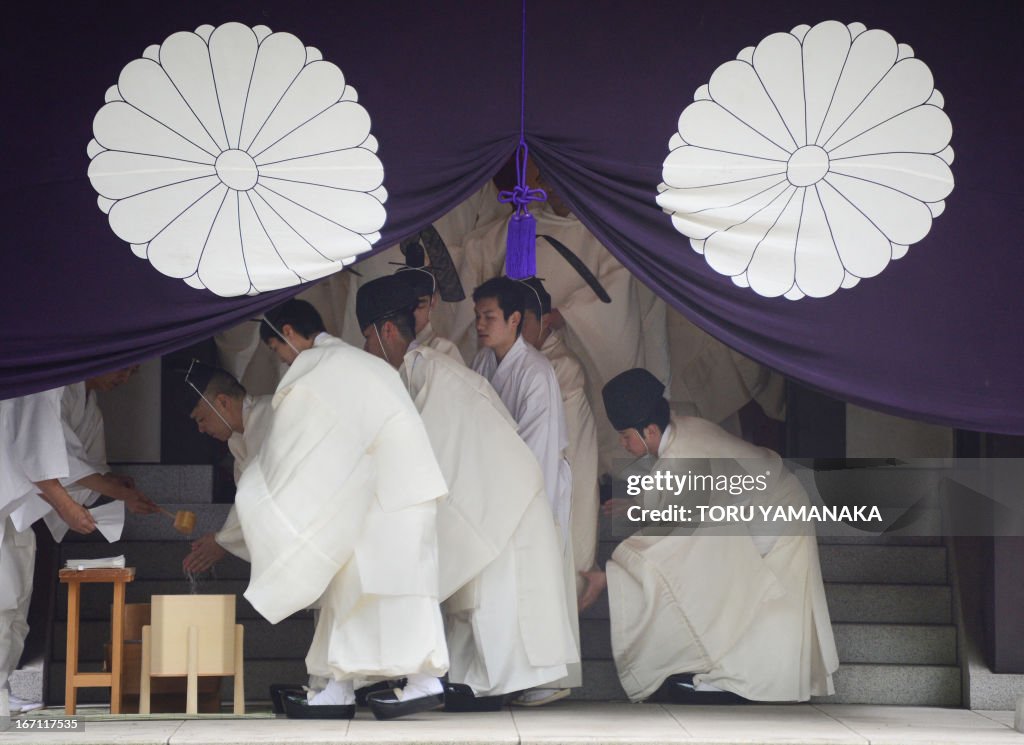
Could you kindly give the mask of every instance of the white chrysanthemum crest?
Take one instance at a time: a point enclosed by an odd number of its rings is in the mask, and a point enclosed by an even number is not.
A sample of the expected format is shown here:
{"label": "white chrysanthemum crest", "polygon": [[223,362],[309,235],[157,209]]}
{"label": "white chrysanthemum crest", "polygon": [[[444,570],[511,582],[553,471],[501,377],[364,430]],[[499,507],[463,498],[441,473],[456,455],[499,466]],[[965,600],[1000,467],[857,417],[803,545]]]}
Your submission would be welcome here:
{"label": "white chrysanthemum crest", "polygon": [[289,33],[273,33],[268,27],[232,23],[173,34],[124,67],[115,86],[109,88],[93,123],[94,138],[88,145],[89,177],[114,233],[160,272],[223,296],[254,294],[289,286],[335,273],[377,242],[386,219],[383,171],[369,117],[339,68]]}
{"label": "white chrysanthemum crest", "polygon": [[926,236],[953,188],[951,125],[928,67],[885,31],[831,21],[770,35],[717,68],[680,115],[677,130],[671,137],[656,201],[714,270],[763,296],[796,299],[827,296],[878,274]]}

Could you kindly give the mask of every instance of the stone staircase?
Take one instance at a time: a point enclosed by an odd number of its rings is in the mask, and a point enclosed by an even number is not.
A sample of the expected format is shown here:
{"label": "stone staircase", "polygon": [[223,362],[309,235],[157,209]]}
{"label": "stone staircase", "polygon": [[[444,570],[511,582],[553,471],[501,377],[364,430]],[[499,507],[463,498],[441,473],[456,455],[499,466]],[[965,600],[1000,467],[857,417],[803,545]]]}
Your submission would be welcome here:
{"label": "stone staircase", "polygon": [[[913,706],[960,706],[961,680],[946,548],[940,538],[868,538],[853,536],[819,538],[821,564],[841,665],[835,679],[836,695],[825,700],[835,703],[894,704]],[[304,656],[312,635],[312,615],[304,611],[273,626],[262,619],[241,595],[247,583],[249,565],[231,556],[216,567],[214,575],[202,578],[194,588],[184,576],[180,566],[190,540],[175,533],[167,516],[139,518],[129,514],[122,541],[114,546],[93,538],[68,537],[61,547],[61,560],[125,554],[129,566],[136,566],[138,579],[127,587],[128,602],[147,602],[154,593],[236,593],[238,621],[245,626],[246,690],[248,700],[264,700],[269,683],[304,681]],[[141,487],[170,510],[189,509],[198,514],[197,536],[219,528],[230,506],[208,503],[213,480],[208,467],[140,466],[117,469],[135,476]],[[574,697],[586,700],[624,700],[611,656],[606,598],[581,617],[584,686]],[[110,591],[94,586],[83,591],[81,638],[81,668],[98,670],[109,634]],[[58,594],[46,699],[52,705],[64,702],[66,595],[62,586]],[[617,543],[608,526],[602,526],[600,559],[607,559]],[[81,690],[79,702],[107,701],[104,690]],[[38,671],[25,670],[18,675],[35,675],[42,682]]]}

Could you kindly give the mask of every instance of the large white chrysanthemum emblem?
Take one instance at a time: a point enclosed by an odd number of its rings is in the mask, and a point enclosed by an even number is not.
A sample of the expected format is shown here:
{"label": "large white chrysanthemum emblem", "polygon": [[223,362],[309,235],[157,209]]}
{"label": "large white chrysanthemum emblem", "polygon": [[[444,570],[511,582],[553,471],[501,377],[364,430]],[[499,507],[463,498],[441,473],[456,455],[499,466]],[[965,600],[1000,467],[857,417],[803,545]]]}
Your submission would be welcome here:
{"label": "large white chrysanthemum emblem", "polygon": [[910,245],[924,239],[953,187],[951,125],[929,68],[884,31],[830,21],[769,36],[718,68],[679,117],[678,133],[671,138],[657,201],[712,269],[766,297],[825,297],[882,272],[891,260],[904,257]]}
{"label": "large white chrysanthemum emblem", "polygon": [[253,294],[298,284],[336,272],[377,241],[386,218],[383,172],[368,114],[338,68],[293,35],[232,23],[173,34],[124,68],[94,120],[88,175],[114,233],[160,272],[222,296]]}

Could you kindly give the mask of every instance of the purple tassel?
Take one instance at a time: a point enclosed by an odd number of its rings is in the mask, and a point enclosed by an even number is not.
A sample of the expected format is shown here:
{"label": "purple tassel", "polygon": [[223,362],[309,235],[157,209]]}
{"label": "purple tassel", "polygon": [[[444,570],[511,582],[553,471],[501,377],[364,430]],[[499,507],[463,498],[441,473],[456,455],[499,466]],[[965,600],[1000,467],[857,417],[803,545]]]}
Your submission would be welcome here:
{"label": "purple tassel", "polygon": [[536,274],[536,223],[534,217],[529,212],[524,210],[522,214],[513,214],[508,223],[507,244],[505,268],[507,277],[514,279],[522,279],[531,277]]}

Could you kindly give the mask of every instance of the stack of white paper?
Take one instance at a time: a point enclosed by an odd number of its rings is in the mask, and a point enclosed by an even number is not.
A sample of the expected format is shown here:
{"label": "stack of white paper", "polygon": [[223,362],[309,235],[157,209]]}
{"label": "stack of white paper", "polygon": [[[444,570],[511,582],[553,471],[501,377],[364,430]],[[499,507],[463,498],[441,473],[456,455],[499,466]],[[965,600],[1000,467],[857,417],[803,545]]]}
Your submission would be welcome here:
{"label": "stack of white paper", "polygon": [[66,568],[73,569],[110,568],[124,568],[126,565],[124,554],[119,556],[88,559],[69,559],[66,563]]}

